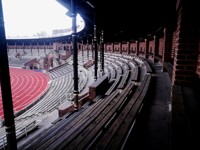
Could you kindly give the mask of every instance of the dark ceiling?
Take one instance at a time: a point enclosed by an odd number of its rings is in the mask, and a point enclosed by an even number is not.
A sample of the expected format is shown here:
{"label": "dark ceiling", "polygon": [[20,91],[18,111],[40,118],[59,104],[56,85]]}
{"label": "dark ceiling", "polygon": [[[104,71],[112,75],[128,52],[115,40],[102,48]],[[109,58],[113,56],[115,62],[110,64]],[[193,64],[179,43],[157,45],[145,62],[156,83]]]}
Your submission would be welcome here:
{"label": "dark ceiling", "polygon": [[[176,13],[175,8],[175,0],[123,0],[119,1],[115,0],[76,0],[77,12],[80,13],[86,22],[86,29],[81,33],[85,35],[88,34],[92,34],[93,30],[94,18],[94,11],[95,15],[98,34],[103,30],[104,32],[104,37],[105,41],[115,41],[132,40],[137,39],[142,37],[143,38],[148,35],[153,34],[159,29],[166,26],[174,26],[175,22],[175,18]],[[66,7],[70,10],[71,0],[56,0],[61,4]],[[89,4],[89,3],[93,5],[95,8],[94,10]]]}

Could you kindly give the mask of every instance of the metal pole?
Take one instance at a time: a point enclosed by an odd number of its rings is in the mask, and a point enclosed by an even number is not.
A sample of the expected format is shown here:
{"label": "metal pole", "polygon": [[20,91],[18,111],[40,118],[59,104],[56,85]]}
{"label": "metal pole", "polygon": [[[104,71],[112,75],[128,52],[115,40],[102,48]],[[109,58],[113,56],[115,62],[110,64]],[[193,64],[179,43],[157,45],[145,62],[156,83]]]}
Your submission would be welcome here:
{"label": "metal pole", "polygon": [[10,75],[9,71],[8,58],[6,45],[6,41],[4,23],[3,10],[2,5],[2,1],[0,1],[0,80],[1,86],[2,98],[4,113],[5,128],[7,140],[7,145],[9,150],[17,150],[16,134],[15,127],[14,116],[12,100],[11,88],[10,81]]}
{"label": "metal pole", "polygon": [[101,64],[102,62],[101,68],[102,66],[101,71],[102,69],[102,75],[104,75],[104,34],[102,30],[101,37],[101,52],[102,50],[101,55],[102,53],[101,60],[102,61]]}
{"label": "metal pole", "polygon": [[93,42],[93,38],[92,41],[92,46],[91,44],[92,50],[92,58],[94,61],[94,49]]}
{"label": "metal pole", "polygon": [[78,66],[77,51],[77,37],[76,33],[77,35],[76,26],[76,18],[77,14],[76,9],[76,0],[71,0],[71,9],[72,25],[72,43],[73,49],[72,47],[73,51],[73,63],[74,79],[74,92],[73,90],[74,96],[74,111],[78,111],[78,93],[79,95],[78,86]]}
{"label": "metal pole", "polygon": [[95,55],[95,60],[94,71],[95,69],[94,79],[97,80],[97,76],[98,64],[98,56],[97,43],[97,31],[96,33],[97,29],[96,25],[95,12],[95,8],[94,10],[94,41]]}
{"label": "metal pole", "polygon": [[39,55],[39,43],[37,43],[38,53]]}
{"label": "metal pole", "polygon": [[24,47],[25,47],[23,42],[23,52],[24,54],[25,52],[25,48]]}
{"label": "metal pole", "polygon": [[30,41],[30,49],[32,52],[32,45]]}
{"label": "metal pole", "polygon": [[84,55],[83,50],[84,46],[83,43],[83,39],[82,41],[82,62],[84,62]]}
{"label": "metal pole", "polygon": [[17,46],[15,41],[15,49],[17,55]]}
{"label": "metal pole", "polygon": [[87,58],[89,61],[89,52],[88,43],[89,45],[88,40],[88,35],[87,37]]}
{"label": "metal pole", "polygon": [[100,36],[100,44],[99,42],[100,46],[100,72],[102,72],[102,36]]}
{"label": "metal pole", "polygon": [[94,5],[88,1],[85,2],[88,4],[92,9],[93,7],[94,13],[93,12],[94,16],[94,44],[95,56],[93,57],[95,57],[94,72],[94,79],[97,80],[97,76],[98,64],[98,57],[97,42],[97,33],[96,18],[96,13],[95,2],[94,0]]}

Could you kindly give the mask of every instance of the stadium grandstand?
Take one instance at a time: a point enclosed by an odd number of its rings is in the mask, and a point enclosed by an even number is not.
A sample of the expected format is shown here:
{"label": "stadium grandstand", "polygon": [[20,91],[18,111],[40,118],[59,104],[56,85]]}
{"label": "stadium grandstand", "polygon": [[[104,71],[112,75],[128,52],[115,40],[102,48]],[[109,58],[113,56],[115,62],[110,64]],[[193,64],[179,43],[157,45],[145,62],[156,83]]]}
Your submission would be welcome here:
{"label": "stadium grandstand", "polygon": [[158,0],[128,1],[119,2],[113,1],[108,2],[104,0],[99,1],[93,0],[42,0],[34,0],[29,2],[22,0],[14,2],[10,0],[1,0],[0,5],[0,55],[0,149],[5,150],[51,150],[66,149],[83,150],[88,149],[93,150],[114,149],[129,150],[127,149],[150,150],[199,149],[200,123],[199,119],[200,111],[200,93],[200,66],[199,9],[196,0],[166,0],[162,2]]}

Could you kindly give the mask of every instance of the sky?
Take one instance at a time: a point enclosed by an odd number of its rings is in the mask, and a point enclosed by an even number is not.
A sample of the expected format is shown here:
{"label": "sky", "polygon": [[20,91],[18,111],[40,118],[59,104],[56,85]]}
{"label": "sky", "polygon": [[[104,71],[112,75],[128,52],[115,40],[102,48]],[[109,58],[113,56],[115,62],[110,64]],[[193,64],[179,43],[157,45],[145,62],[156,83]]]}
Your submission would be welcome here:
{"label": "sky", "polygon": [[[71,18],[66,15],[67,9],[65,8],[55,0],[2,0],[3,7],[4,21],[6,36],[6,38],[22,38],[33,37],[38,34],[36,33],[44,33],[44,31],[47,36],[52,36],[52,30],[55,29],[66,29],[71,28]],[[78,14],[77,17],[77,24],[84,24],[82,19]]]}

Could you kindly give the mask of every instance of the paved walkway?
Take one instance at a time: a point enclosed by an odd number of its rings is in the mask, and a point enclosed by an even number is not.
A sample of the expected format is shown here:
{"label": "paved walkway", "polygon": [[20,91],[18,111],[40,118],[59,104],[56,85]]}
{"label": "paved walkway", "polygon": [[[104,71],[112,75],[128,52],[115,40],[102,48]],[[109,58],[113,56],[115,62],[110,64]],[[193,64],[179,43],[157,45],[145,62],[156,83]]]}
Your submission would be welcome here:
{"label": "paved walkway", "polygon": [[200,149],[200,137],[199,139],[200,131],[200,102],[200,81],[194,81],[194,83],[190,86],[173,86],[172,109],[172,150],[178,149],[185,150],[192,149],[190,150],[196,149]]}
{"label": "paved walkway", "polygon": [[147,97],[145,100],[144,106],[139,117],[136,121],[135,127],[131,134],[127,144],[124,149],[136,149],[134,148],[141,150],[167,150],[171,147],[169,147],[170,143],[169,136],[169,129],[171,106],[171,100],[170,96],[171,90],[171,82],[169,78],[168,73],[164,72],[162,72],[162,67],[158,64],[152,64],[154,72],[153,74],[152,72],[152,81],[150,87],[150,91],[149,89]]}

